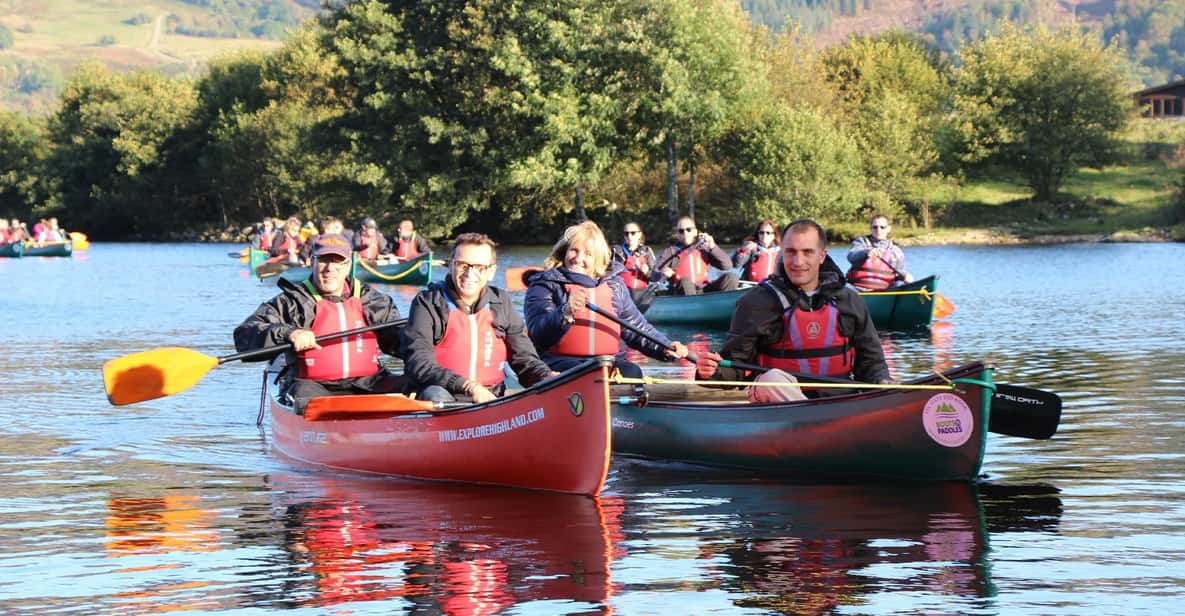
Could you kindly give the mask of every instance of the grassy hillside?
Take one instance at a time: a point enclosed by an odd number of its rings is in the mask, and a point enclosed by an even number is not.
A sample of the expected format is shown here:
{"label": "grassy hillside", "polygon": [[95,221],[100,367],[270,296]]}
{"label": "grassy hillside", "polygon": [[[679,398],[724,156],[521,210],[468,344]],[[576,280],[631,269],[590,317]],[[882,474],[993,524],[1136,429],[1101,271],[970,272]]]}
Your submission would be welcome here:
{"label": "grassy hillside", "polygon": [[[101,2],[78,0],[0,0],[0,27],[10,33],[12,44],[0,50],[0,107],[36,111],[53,101],[65,76],[79,63],[94,58],[120,70],[157,69],[169,74],[198,74],[206,60],[225,51],[247,47],[276,48],[281,42],[267,37],[314,14],[307,6],[285,0],[282,10],[269,12],[264,2],[245,2],[222,6],[206,1],[202,5],[176,0],[108,0]],[[210,35],[198,36],[180,32],[202,32]]]}

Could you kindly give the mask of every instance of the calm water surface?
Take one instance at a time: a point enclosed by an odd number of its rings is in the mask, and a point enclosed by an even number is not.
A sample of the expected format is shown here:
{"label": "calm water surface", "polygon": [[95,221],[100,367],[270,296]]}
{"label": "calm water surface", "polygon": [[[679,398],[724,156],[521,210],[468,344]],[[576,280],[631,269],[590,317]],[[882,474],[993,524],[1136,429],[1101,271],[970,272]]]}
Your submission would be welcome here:
{"label": "calm water surface", "polygon": [[[0,465],[5,487],[0,509],[0,613],[133,614],[180,610],[211,613],[256,613],[275,610],[360,614],[609,614],[886,614],[913,613],[1025,614],[1163,614],[1185,605],[1185,350],[1185,293],[1163,282],[1185,258],[1185,245],[1072,245],[1041,247],[933,247],[908,250],[911,272],[941,274],[941,290],[959,307],[949,321],[920,334],[885,337],[894,373],[903,378],[981,357],[996,361],[997,380],[1059,392],[1066,403],[1061,430],[1050,442],[991,435],[980,485],[798,485],[615,461],[605,494],[597,499],[493,489],[378,480],[296,469],[270,454],[267,434],[256,427],[260,380],[258,365],[223,365],[183,394],[128,407],[111,407],[103,394],[100,365],[110,358],[163,346],[182,346],[217,356],[233,352],[230,331],[275,289],[252,279],[228,253],[237,245],[98,244],[71,259],[0,259],[6,350],[0,357],[4,394]],[[536,263],[544,249],[504,249],[503,267]],[[716,347],[721,334],[673,329],[675,337]],[[403,310],[415,290],[389,287]],[[663,366],[656,374],[685,374]]]}

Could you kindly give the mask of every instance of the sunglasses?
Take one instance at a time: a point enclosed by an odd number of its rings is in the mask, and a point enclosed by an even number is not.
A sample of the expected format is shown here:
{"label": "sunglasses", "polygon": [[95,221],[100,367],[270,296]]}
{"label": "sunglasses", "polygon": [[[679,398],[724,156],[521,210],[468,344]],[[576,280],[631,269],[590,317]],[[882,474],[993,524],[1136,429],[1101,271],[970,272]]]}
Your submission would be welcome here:
{"label": "sunglasses", "polygon": [[775,235],[775,232],[772,230],[763,230],[759,232],[759,235]]}
{"label": "sunglasses", "polygon": [[688,233],[697,231],[696,230],[695,226],[690,228],[679,228],[678,231],[684,233]]}
{"label": "sunglasses", "polygon": [[641,231],[639,230],[626,230],[625,233],[627,235],[636,235],[641,233]]}
{"label": "sunglasses", "polygon": [[889,225],[871,225],[871,228],[876,229],[887,229]]}

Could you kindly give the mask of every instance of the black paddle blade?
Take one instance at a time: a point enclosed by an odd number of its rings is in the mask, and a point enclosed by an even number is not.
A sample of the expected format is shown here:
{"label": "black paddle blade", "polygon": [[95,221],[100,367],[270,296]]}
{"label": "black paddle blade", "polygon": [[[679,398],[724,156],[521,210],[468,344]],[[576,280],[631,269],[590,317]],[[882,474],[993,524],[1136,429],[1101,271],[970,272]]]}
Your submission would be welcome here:
{"label": "black paddle blade", "polygon": [[992,399],[990,412],[989,431],[1000,434],[1036,439],[1050,439],[1056,432],[1060,421],[1062,402],[1057,394],[1033,388],[996,383],[996,391]]}

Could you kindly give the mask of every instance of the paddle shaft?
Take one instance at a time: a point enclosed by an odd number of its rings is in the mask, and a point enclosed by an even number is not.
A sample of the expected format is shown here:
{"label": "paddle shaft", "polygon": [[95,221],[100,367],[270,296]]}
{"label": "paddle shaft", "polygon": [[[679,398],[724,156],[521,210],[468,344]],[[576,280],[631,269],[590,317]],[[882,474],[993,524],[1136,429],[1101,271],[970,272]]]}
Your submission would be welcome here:
{"label": "paddle shaft", "polygon": [[[255,359],[267,357],[294,349],[292,342],[285,344],[232,354],[216,358],[219,364],[235,361]],[[406,324],[407,319],[400,319],[395,321],[374,324],[324,335],[316,337],[316,342],[318,343],[355,335]]]}
{"label": "paddle shaft", "polygon": [[[674,346],[668,344],[627,322],[614,314],[603,309],[590,302],[585,304],[589,310],[609,319],[624,328],[642,337],[667,350],[671,351],[675,350]],[[696,363],[699,359],[693,354],[689,353],[686,358],[689,362]]]}

